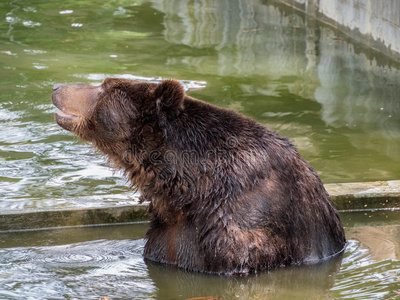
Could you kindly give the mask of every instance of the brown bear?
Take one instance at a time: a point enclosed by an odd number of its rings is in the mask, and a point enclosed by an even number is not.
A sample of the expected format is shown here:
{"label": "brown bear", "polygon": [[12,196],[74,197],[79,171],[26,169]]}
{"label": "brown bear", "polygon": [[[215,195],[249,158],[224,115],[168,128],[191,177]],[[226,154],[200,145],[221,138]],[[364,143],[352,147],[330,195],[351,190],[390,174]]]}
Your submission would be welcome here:
{"label": "brown bear", "polygon": [[132,184],[140,190],[142,199],[149,201],[150,227],[147,233],[144,256],[148,260],[177,266],[183,269],[218,274],[231,274],[255,272],[290,265],[318,262],[342,252],[345,244],[345,235],[337,212],[315,171],[300,156],[288,139],[268,130],[253,120],[236,112],[214,106],[186,95],[178,81],[166,80],[159,84],[115,78],[106,78],[101,85],[76,84],[56,85],[53,89],[52,101],[59,110],[55,117],[57,123],[83,140],[91,142],[99,150],[104,153],[115,167],[122,169]]}

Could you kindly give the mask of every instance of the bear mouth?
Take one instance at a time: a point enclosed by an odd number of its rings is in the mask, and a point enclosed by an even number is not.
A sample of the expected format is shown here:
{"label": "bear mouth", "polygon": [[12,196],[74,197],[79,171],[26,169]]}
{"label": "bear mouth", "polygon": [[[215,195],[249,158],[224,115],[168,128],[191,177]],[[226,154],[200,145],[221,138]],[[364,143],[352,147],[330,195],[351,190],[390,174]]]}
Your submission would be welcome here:
{"label": "bear mouth", "polygon": [[58,98],[56,93],[53,93],[52,96],[52,101],[56,108],[60,109],[59,110],[55,115],[55,118],[58,124],[61,125],[60,122],[63,123],[67,122],[70,123],[71,123],[78,120],[80,117],[66,110],[60,102],[60,98],[59,97]]}
{"label": "bear mouth", "polygon": [[79,121],[80,117],[77,116],[60,110],[60,111],[55,114],[55,120],[58,125],[65,129],[74,133],[76,124],[77,124],[77,121]]}
{"label": "bear mouth", "polygon": [[61,109],[60,111],[56,113],[56,116],[62,118],[72,120],[70,121],[78,119],[79,117],[70,113],[62,111]]}
{"label": "bear mouth", "polygon": [[58,125],[63,128],[74,133],[77,123],[78,125],[82,117],[79,115],[77,115],[71,112],[71,110],[66,107],[69,102],[67,98],[66,100],[61,94],[60,96],[59,89],[58,89],[53,92],[51,99],[55,107],[59,109],[59,111],[55,113],[55,120]]}

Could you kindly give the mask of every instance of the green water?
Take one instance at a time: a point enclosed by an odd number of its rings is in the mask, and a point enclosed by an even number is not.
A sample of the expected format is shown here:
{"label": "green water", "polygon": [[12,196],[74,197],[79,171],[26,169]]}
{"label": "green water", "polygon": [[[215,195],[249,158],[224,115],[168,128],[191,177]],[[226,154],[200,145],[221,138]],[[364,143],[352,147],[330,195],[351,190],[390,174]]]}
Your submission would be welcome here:
{"label": "green water", "polygon": [[200,84],[206,88],[188,90],[190,95],[220,106],[238,111],[291,138],[301,153],[319,173],[325,183],[400,179],[400,96],[399,65],[344,38],[329,28],[317,25],[307,26],[304,16],[282,6],[274,6],[268,1],[229,1],[149,0],[77,1],[3,0],[0,4],[0,209],[15,209],[62,206],[75,207],[132,203],[138,196],[130,192],[119,173],[115,173],[106,166],[102,157],[94,152],[89,145],[82,144],[54,123],[53,115],[56,110],[50,103],[51,88],[54,83],[82,82],[99,83],[107,76],[122,76],[146,80],[172,78],[183,80],[186,88]]}
{"label": "green water", "polygon": [[[52,118],[56,110],[50,102],[51,88],[55,83],[84,82],[98,84],[107,76],[121,76],[141,80],[180,79],[186,88],[203,87],[189,90],[190,95],[220,106],[236,110],[291,138],[302,154],[319,173],[325,183],[400,179],[400,100],[399,65],[348,40],[330,28],[307,24],[303,16],[283,6],[272,5],[270,1],[130,0],[95,1],[85,0],[2,0],[0,7],[0,210],[12,210],[46,207],[83,207],[131,204],[138,196],[130,192],[124,179],[105,165],[104,158],[57,126]],[[350,242],[343,259],[318,266],[284,269],[251,277],[235,278],[208,276],[145,263],[142,258],[143,238],[147,224],[40,231],[0,232],[0,299],[98,299],[103,296],[119,299],[181,299],[210,296],[224,299],[395,299],[400,291],[399,241],[400,233],[397,212],[341,214]]]}
{"label": "green water", "polygon": [[[182,271],[172,267],[145,262],[142,257],[143,239],[148,223],[113,226],[84,227],[12,232],[0,232],[0,298],[10,300],[29,299],[98,300],[102,297],[109,297],[113,300],[141,299],[152,300],[181,300],[199,297],[211,297],[197,299],[208,300],[214,299],[229,300],[272,299],[276,300],[297,299],[311,300],[346,299],[397,299],[400,288],[400,238],[400,211],[342,213],[341,217],[346,228],[346,234],[349,240],[344,256],[336,260],[313,266],[289,267],[255,275],[239,277],[214,276]],[[382,251],[382,246],[388,244],[387,251]]]}

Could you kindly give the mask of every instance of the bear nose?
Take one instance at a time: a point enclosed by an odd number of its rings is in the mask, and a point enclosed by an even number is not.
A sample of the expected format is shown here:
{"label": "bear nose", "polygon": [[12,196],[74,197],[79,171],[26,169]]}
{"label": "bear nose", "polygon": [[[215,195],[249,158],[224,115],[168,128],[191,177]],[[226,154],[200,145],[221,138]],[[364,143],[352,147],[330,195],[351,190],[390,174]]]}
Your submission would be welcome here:
{"label": "bear nose", "polygon": [[63,85],[61,84],[55,84],[53,87],[53,91],[55,91],[61,87]]}

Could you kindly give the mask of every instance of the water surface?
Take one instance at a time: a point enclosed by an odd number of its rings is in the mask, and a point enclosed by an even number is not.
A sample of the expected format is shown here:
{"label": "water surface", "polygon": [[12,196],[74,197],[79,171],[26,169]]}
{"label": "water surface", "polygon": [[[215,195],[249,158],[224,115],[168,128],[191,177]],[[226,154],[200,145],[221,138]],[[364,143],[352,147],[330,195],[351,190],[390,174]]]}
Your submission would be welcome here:
{"label": "water surface", "polygon": [[399,65],[348,40],[330,28],[308,22],[301,14],[270,1],[231,1],[147,0],[78,1],[4,0],[0,5],[0,209],[15,209],[50,207],[84,207],[133,203],[138,197],[127,188],[125,180],[106,165],[104,158],[94,152],[89,145],[82,144],[54,123],[53,116],[56,110],[50,103],[51,87],[56,83],[83,82],[98,84],[107,76],[122,76],[147,80],[174,78],[183,80],[186,88],[199,85],[206,88],[189,90],[189,94],[220,106],[238,111],[291,138],[301,153],[319,173],[325,183],[400,179],[400,100]]}
{"label": "water surface", "polygon": [[199,297],[210,297],[209,299],[243,300],[254,299],[363,299],[396,299],[400,291],[400,211],[345,213],[341,215],[349,241],[344,256],[335,260],[318,265],[285,268],[249,276],[233,277],[208,275],[183,271],[172,267],[145,262],[142,257],[144,242],[143,238],[147,227],[147,223],[113,226],[84,227],[0,233],[0,298],[9,300],[14,299],[97,299],[107,296],[114,300],[137,299],[146,299],[175,300]]}

